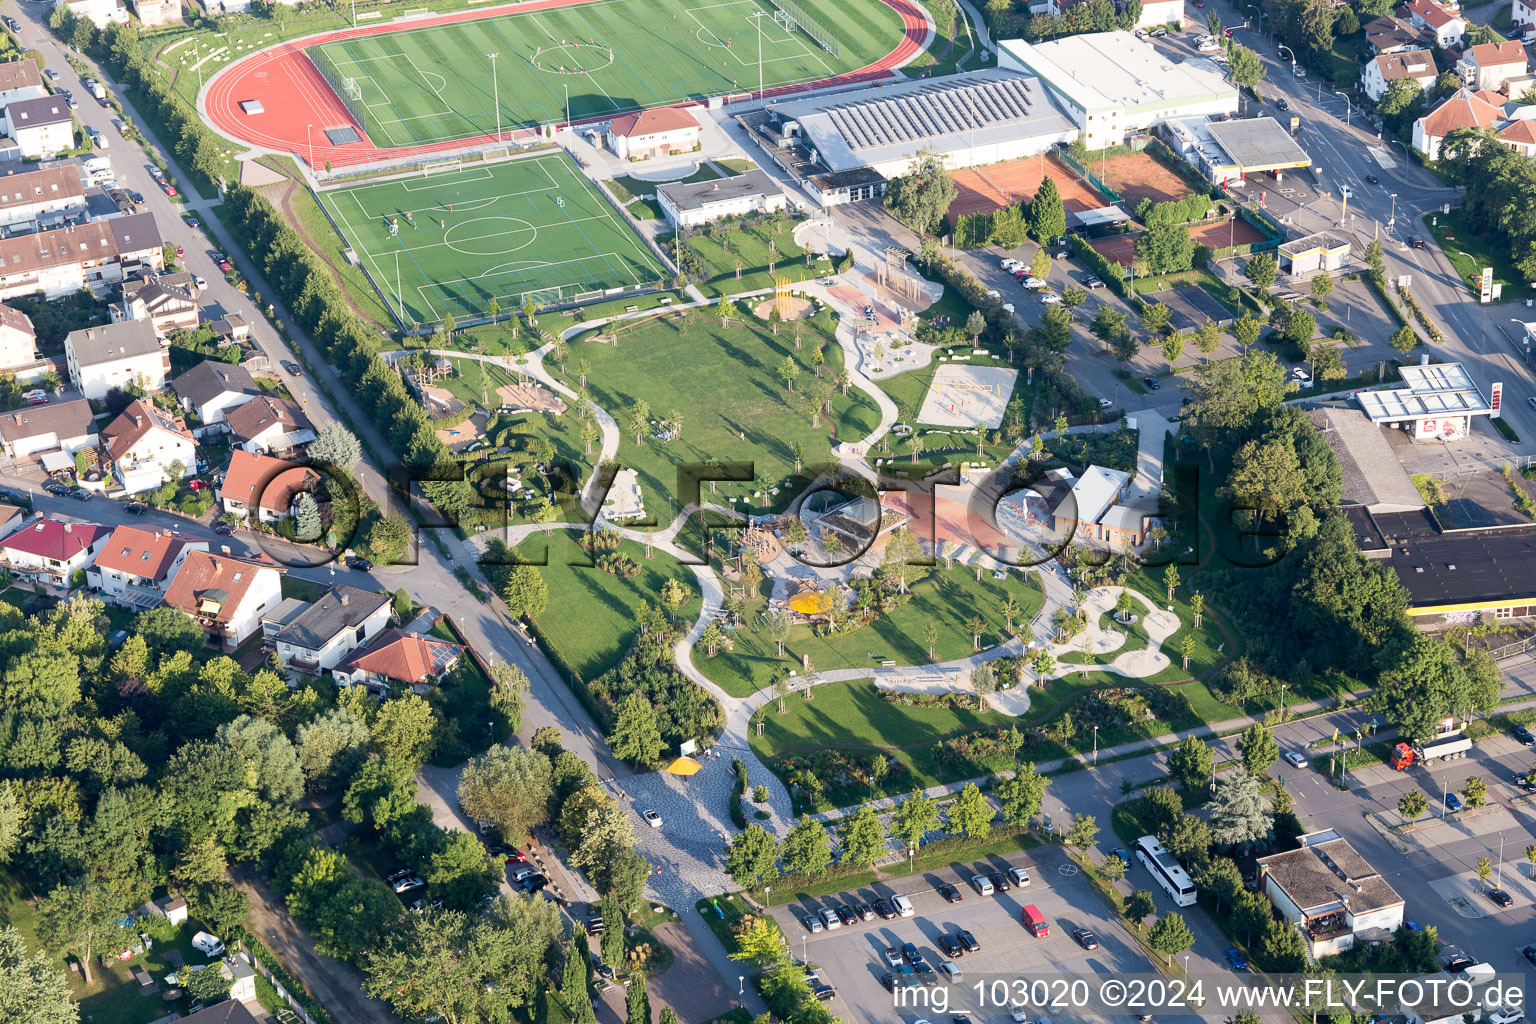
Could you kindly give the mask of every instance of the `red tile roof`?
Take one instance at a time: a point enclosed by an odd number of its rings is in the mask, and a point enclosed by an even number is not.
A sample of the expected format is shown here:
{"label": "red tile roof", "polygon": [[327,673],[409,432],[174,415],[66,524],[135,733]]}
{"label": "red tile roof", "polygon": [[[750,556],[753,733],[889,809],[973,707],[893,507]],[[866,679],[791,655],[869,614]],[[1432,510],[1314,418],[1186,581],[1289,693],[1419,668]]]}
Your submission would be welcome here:
{"label": "red tile roof", "polygon": [[320,476],[312,470],[266,455],[250,453],[237,448],[233,453],[220,490],[221,496],[245,505],[282,513],[288,512],[296,493],[320,481]]}
{"label": "red tile roof", "polygon": [[42,558],[67,561],[95,544],[111,532],[109,528],[93,524],[65,523],[52,519],[43,519],[0,542],[0,547]]}
{"label": "red tile roof", "polygon": [[1536,145],[1536,124],[1528,120],[1515,120],[1498,132],[1499,138],[1513,143],[1525,145]]}
{"label": "red tile roof", "polygon": [[381,677],[408,684],[424,683],[442,674],[464,650],[463,646],[405,631],[395,628],[380,634],[369,644],[355,651],[341,663],[340,668],[360,670]]}
{"label": "red tile roof", "polygon": [[[275,564],[235,558],[203,551],[192,551],[166,591],[164,605],[177,608],[190,615],[211,614],[216,621],[227,622],[243,600],[251,585],[261,572],[282,572]],[[202,611],[204,597],[219,607]]]}
{"label": "red tile roof", "polygon": [[1502,116],[1502,111],[1464,89],[1448,98],[1423,118],[1423,130],[1426,137],[1442,138],[1458,128],[1471,127],[1492,127]]}
{"label": "red tile roof", "polygon": [[1428,0],[1413,0],[1407,6],[1407,10],[1433,28],[1438,29],[1448,25],[1459,17],[1451,12]]}
{"label": "red tile roof", "polygon": [[165,531],[153,531],[127,526],[118,526],[95,561],[96,567],[122,572],[157,581],[162,580],[173,562],[188,545],[199,542],[193,538]]}
{"label": "red tile roof", "polygon": [[1517,63],[1524,67],[1528,60],[1523,46],[1517,41],[1507,40],[1500,42],[1492,42],[1475,45],[1468,50],[1466,55],[1476,62],[1481,67],[1485,67]]}
{"label": "red tile roof", "polygon": [[615,137],[628,137],[697,128],[699,123],[684,109],[677,107],[662,107],[649,109],[615,118],[611,121],[609,130]]}
{"label": "red tile roof", "polygon": [[1390,83],[1405,78],[1432,80],[1439,75],[1431,53],[1425,49],[1377,55],[1374,59],[1383,81]]}
{"label": "red tile roof", "polygon": [[158,428],[174,434],[190,442],[194,439],[181,417],[160,410],[142,400],[135,400],[101,432],[101,437],[114,461],[120,458],[153,429]]}
{"label": "red tile roof", "polygon": [[35,330],[29,317],[24,313],[8,305],[0,303],[0,325],[17,330],[27,335],[35,338]]}

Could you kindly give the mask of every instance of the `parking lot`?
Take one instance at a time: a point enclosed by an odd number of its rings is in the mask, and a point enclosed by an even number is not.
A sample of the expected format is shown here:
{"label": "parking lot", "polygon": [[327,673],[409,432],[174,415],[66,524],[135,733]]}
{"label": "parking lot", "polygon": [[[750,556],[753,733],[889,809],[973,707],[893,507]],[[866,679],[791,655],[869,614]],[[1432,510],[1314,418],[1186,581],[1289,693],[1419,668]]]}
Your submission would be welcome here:
{"label": "parking lot", "polygon": [[[972,1012],[978,1021],[1007,1020],[997,1005],[977,1006],[977,981],[1013,980],[1031,972],[1107,975],[1149,972],[1153,969],[1121,924],[1111,917],[1100,896],[1059,847],[1039,847],[1026,854],[955,863],[945,868],[820,899],[799,902],[772,910],[794,952],[819,969],[821,979],[837,991],[828,1008],[843,1021],[891,1024],[893,1020],[944,1019],[945,1013]],[[935,969],[945,958],[937,943],[939,935],[970,931],[981,947],[953,961],[964,977],[948,987],[949,1007],[893,1007],[893,996],[882,987],[881,976],[894,971],[885,961],[885,950],[912,941]],[[915,916],[862,922],[812,934],[805,928],[804,919],[835,902],[869,903],[899,893],[910,897]],[[1030,873],[1030,885],[982,896],[969,882],[978,869],[1003,873],[1011,866],[1022,866]],[[1027,903],[1037,906],[1049,924],[1049,937],[1035,939],[1021,923],[1021,910]],[[1086,951],[1072,936],[1077,928],[1091,929],[1100,946]],[[947,903],[935,890],[946,882],[959,888],[961,902]],[[1076,1011],[1060,1015],[1075,1021],[1095,1016]],[[939,977],[927,976],[924,981],[940,984]]]}

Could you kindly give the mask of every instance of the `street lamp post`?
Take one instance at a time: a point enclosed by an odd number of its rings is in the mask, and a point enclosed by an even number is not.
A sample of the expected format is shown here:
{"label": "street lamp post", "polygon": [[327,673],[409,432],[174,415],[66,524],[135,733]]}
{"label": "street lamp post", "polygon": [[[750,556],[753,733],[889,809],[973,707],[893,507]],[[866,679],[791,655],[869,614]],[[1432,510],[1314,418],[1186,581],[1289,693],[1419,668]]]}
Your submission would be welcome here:
{"label": "street lamp post", "polygon": [[495,112],[496,134],[496,139],[499,140],[501,134],[500,125],[499,96],[499,83],[496,76],[496,61],[499,55],[498,51],[486,54],[491,63],[491,74],[493,85],[493,107]]}
{"label": "street lamp post", "polygon": [[1093,751],[1092,760],[1094,765],[1096,765],[1097,755],[1097,733],[1100,726],[1096,725],[1093,728]]}
{"label": "street lamp post", "polygon": [[1284,44],[1277,44],[1277,51],[1284,51],[1291,54],[1289,59],[1293,69],[1296,67],[1297,61],[1293,50]]}
{"label": "street lamp post", "polygon": [[1448,788],[1446,777],[1442,776],[1442,811],[1441,816],[1443,821],[1446,815]]}
{"label": "street lamp post", "polygon": [[1397,197],[1396,193],[1390,194],[1391,202],[1391,210],[1389,215],[1389,219],[1387,227],[1389,231],[1395,230],[1395,201]]}
{"label": "street lamp post", "polygon": [[1285,719],[1285,711],[1284,698],[1286,686],[1285,684],[1281,684],[1280,689],[1280,719],[1283,723]]}
{"label": "street lamp post", "polygon": [[1350,124],[1350,117],[1352,109],[1352,105],[1347,93],[1340,90],[1334,90],[1335,94],[1344,98],[1346,102],[1346,129]]}

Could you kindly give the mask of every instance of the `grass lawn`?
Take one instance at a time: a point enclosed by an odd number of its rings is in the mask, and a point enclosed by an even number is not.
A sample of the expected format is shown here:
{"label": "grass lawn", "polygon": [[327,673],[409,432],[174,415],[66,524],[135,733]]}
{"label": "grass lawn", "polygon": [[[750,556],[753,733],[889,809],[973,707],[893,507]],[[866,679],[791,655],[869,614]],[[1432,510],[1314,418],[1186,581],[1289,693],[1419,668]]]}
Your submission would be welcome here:
{"label": "grass lawn", "polygon": [[[957,8],[957,15],[952,26],[937,26],[933,40],[928,49],[901,68],[901,73],[910,78],[944,76],[958,72],[957,61],[967,53],[972,44],[971,29],[965,11]],[[924,3],[929,15],[933,17],[932,4]]]}
{"label": "grass lawn", "polygon": [[[836,393],[817,426],[797,403],[814,379],[810,355],[818,345],[824,346],[825,375],[835,377],[842,364],[842,350],[833,340],[832,315],[826,310],[808,322],[799,351],[787,327],[775,336],[753,316],[724,328],[707,312],[692,313],[680,334],[678,317],[654,320],[619,337],[616,345],[581,342],[572,347],[565,384],[578,389],[576,369],[588,363],[587,382],[593,402],[613,415],[625,435],[615,458],[620,465],[638,470],[647,521],[665,525],[679,510],[679,477],[684,468],[712,461],[747,465],[755,476],[751,482],[725,484],[710,498],[756,512],[782,509],[808,480],[794,476],[793,443],[801,446],[806,469],[829,458],[834,441],[862,438],[878,423],[878,412],[870,397],[852,388],[846,397]],[[631,414],[643,400],[653,421],[681,418],[681,436],[673,441],[644,436],[639,446],[628,427]],[[800,368],[796,392],[790,393],[776,372],[787,357]]]}
{"label": "grass lawn", "polygon": [[338,233],[309,189],[301,187],[289,189],[291,183],[264,188],[259,191],[286,213],[291,210],[293,223],[306,242],[331,268],[348,300],[360,315],[387,330],[393,329],[393,320],[384,304],[360,267],[348,262],[343,254],[348,244]]}
{"label": "grass lawn", "polygon": [[[963,625],[973,614],[989,623],[982,645],[992,647],[1003,640],[1001,606],[1009,595],[1022,608],[1014,627],[1027,623],[1044,601],[1039,588],[1012,572],[1005,580],[995,580],[989,571],[977,582],[973,570],[962,566],[947,570],[937,565],[912,587],[912,600],[852,633],[830,637],[814,636],[811,626],[796,626],[786,646],[786,658],[778,658],[776,645],[764,626],[759,608],[748,609],[748,626],[734,633],[734,650],[720,652],[713,660],[696,650],[694,665],[732,695],[746,696],[769,684],[775,671],[798,666],[802,655],[808,655],[816,671],[855,668],[872,670],[888,659],[904,666],[930,662],[922,637],[930,621],[939,628],[934,660],[943,661],[967,656],[973,652],[972,638]],[[811,703],[820,704],[823,687]]]}
{"label": "grass lawn", "polygon": [[[818,263],[813,256],[811,266],[805,266],[805,251],[794,243],[793,230],[798,221],[785,217],[759,218],[747,225],[734,224],[711,235],[700,233],[688,235],[682,243],[695,251],[709,278],[698,286],[708,297],[774,288],[775,277],[786,276],[795,282],[812,279],[827,271],[828,264]],[[657,237],[658,246],[671,254],[676,248],[676,239],[671,233]],[[768,271],[770,241],[774,247],[774,272]],[[736,259],[739,255],[742,261],[741,277],[737,278]]]}
{"label": "grass lawn", "polygon": [[1454,210],[1450,214],[1436,213],[1423,217],[1424,225],[1453,265],[1462,284],[1470,295],[1477,297],[1480,293],[1481,270],[1485,267],[1493,267],[1495,281],[1503,286],[1501,302],[1519,298],[1525,290],[1525,281],[1503,249],[1493,246],[1466,223],[1460,211]]}
{"label": "grass lawn", "polygon": [[[527,538],[516,550],[523,559],[548,562],[540,569],[549,589],[546,611],[533,618],[542,637],[583,680],[592,680],[616,664],[633,641],[635,631],[634,612],[642,601],[657,607],[662,584],[672,578],[682,581],[692,595],[698,594],[692,573],[669,556],[658,551],[647,561],[643,546],[626,541],[617,550],[638,562],[642,571],[637,577],[623,579],[598,570],[578,544],[576,531],[559,530]],[[696,595],[679,612],[685,620],[692,621],[700,606]]]}

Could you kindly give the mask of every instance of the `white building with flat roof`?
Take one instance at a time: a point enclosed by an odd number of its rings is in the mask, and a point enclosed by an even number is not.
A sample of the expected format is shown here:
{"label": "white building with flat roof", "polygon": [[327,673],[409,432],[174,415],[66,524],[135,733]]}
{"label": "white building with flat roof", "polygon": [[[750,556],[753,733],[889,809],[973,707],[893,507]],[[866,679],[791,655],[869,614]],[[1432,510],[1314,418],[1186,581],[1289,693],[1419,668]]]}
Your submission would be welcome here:
{"label": "white building with flat roof", "polygon": [[1470,433],[1473,416],[1490,416],[1496,411],[1490,401],[1472,380],[1461,363],[1429,364],[1427,355],[1420,364],[1400,367],[1403,386],[1390,389],[1358,392],[1355,397],[1365,415],[1374,423],[1403,429],[1416,441],[1448,441],[1465,439]]}
{"label": "white building with flat roof", "polygon": [[1068,36],[1035,45],[1021,39],[1001,42],[998,68],[1036,75],[1050,90],[1081,131],[1084,144],[1090,150],[1122,144],[1128,136],[1170,119],[1235,114],[1238,109],[1238,90],[1207,60],[1178,61],[1128,31],[1116,31]]}

